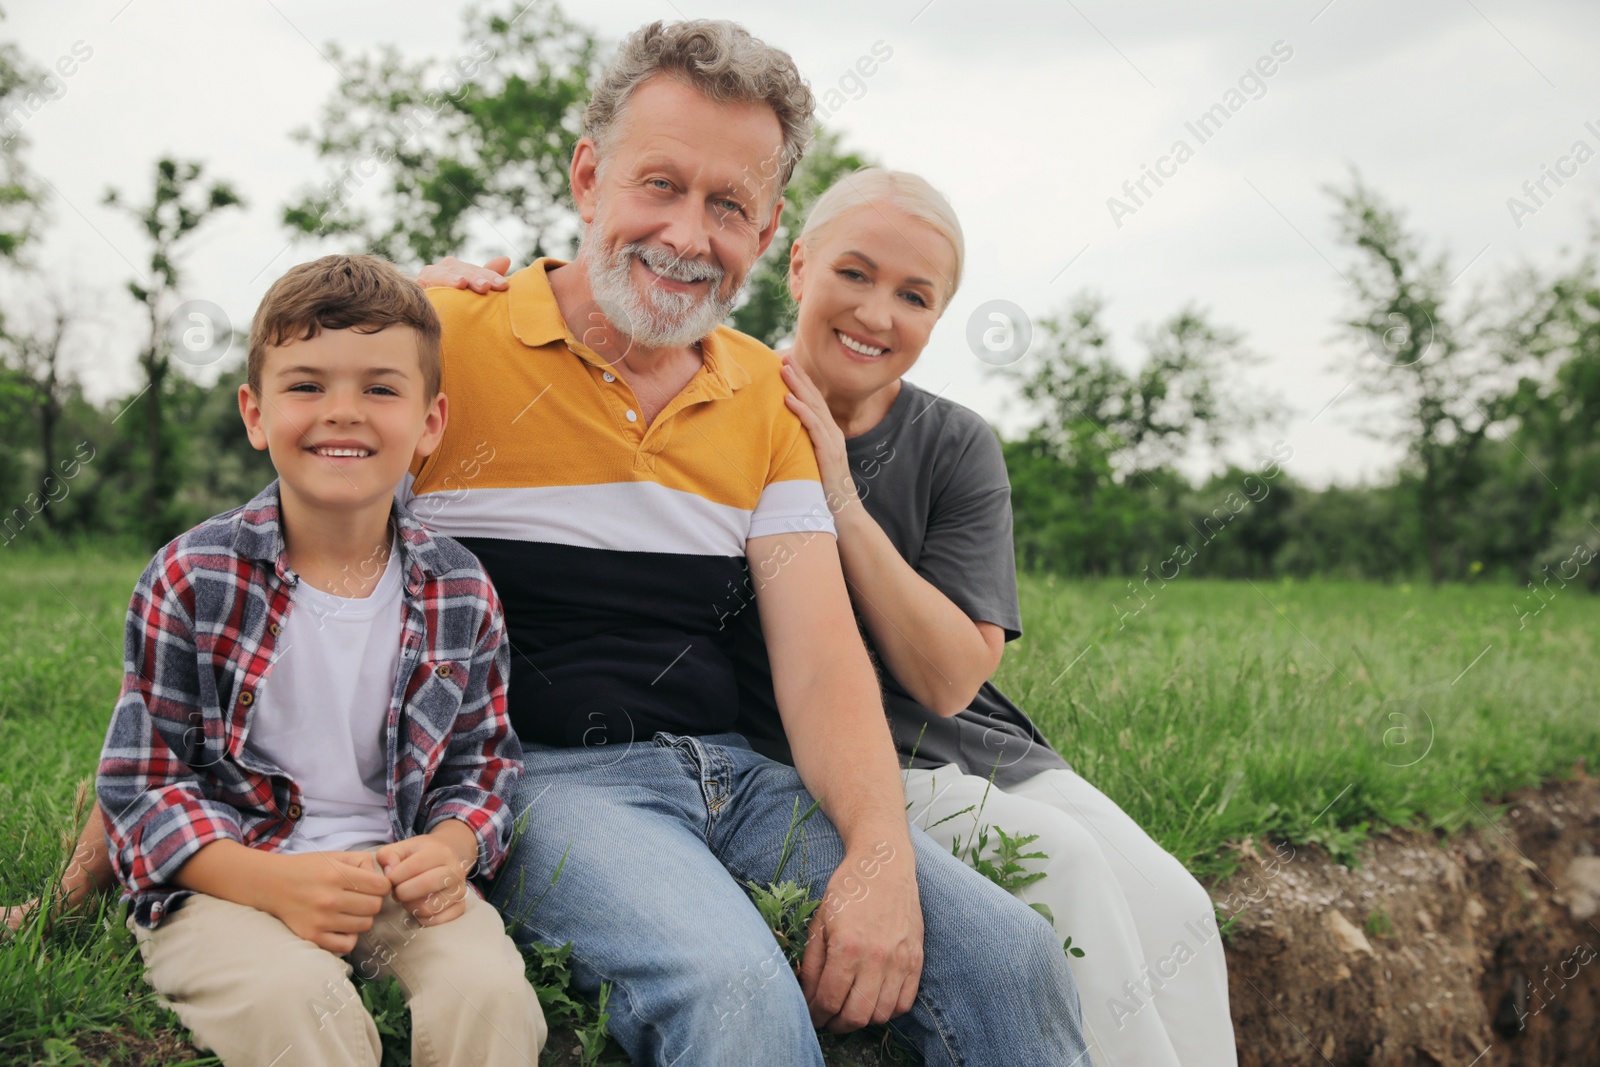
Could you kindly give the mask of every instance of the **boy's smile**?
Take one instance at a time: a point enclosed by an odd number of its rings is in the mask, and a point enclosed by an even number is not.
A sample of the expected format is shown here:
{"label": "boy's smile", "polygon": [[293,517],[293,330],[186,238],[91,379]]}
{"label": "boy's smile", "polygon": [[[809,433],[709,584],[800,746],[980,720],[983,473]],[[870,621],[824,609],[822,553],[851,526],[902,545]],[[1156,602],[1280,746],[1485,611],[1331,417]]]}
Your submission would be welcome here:
{"label": "boy's smile", "polygon": [[373,454],[373,450],[359,443],[342,441],[326,442],[316,445],[308,446],[308,450],[320,456],[332,459],[363,459],[368,458]]}

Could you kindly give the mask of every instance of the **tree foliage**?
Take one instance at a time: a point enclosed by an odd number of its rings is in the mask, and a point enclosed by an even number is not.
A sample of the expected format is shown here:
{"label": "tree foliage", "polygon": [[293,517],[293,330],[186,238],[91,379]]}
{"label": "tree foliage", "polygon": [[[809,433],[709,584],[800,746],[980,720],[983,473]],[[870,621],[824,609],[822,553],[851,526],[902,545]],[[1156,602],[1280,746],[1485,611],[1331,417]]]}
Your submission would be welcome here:
{"label": "tree foliage", "polygon": [[[4,387],[23,416],[17,423],[34,429],[36,437],[28,444],[37,446],[41,471],[38,489],[48,499],[54,488],[53,483],[58,477],[58,433],[71,385],[65,364],[65,350],[77,316],[71,302],[62,293],[52,293],[48,298],[47,321],[37,329],[19,329],[14,326],[0,333],[0,348],[5,354],[5,363],[13,372]],[[49,510],[42,513],[46,524],[54,525],[58,516]]]}
{"label": "tree foliage", "polygon": [[1204,518],[1213,508],[1187,499],[1193,488],[1173,464],[1209,452],[1214,462],[1226,445],[1248,438],[1267,422],[1274,400],[1243,387],[1239,374],[1256,361],[1238,331],[1213,323],[1202,309],[1187,306],[1140,334],[1145,357],[1131,370],[1118,356],[1103,322],[1104,299],[1084,291],[1071,298],[1061,314],[1040,320],[1029,360],[1003,372],[1015,382],[1033,418],[1022,439],[1005,445],[1012,482],[1019,554],[1027,566],[1087,574],[1136,573],[1194,534],[1185,532],[1185,517]]}
{"label": "tree foliage", "polygon": [[[1257,394],[1235,373],[1249,363],[1239,336],[1187,308],[1145,335],[1146,359],[1132,371],[1113,352],[1098,298],[1079,294],[1058,317],[1043,321],[1037,359],[1010,372],[1035,417],[1024,438],[1006,444],[1020,556],[1027,565],[1083,574],[1141,574],[1151,561],[1175,559],[1192,572],[1233,576],[1272,573],[1470,580],[1483,573],[1546,581],[1553,572],[1570,582],[1575,559],[1586,559],[1600,540],[1600,291],[1593,253],[1550,274],[1526,266],[1489,279],[1470,296],[1456,291],[1450,263],[1408,228],[1401,213],[1355,176],[1344,188],[1332,188],[1340,237],[1356,256],[1345,272],[1352,308],[1339,324],[1348,343],[1336,367],[1380,410],[1367,431],[1402,446],[1404,461],[1388,483],[1311,491],[1283,474],[1276,460],[1258,469],[1231,469],[1194,488],[1174,472],[1184,458],[1242,437],[1277,401]],[[1591,567],[1582,582],[1600,589],[1600,567]]]}
{"label": "tree foliage", "polygon": [[842,176],[873,164],[867,156],[842,147],[840,134],[819,128],[785,191],[785,207],[779,229],[767,251],[751,271],[741,301],[729,318],[732,326],[774,347],[787,338],[793,328],[795,307],[789,295],[788,274],[791,250],[816,199]]}
{"label": "tree foliage", "polygon": [[568,248],[577,228],[567,198],[567,166],[581,131],[581,116],[599,50],[595,34],[568,19],[552,0],[539,0],[468,14],[461,47],[451,61],[407,61],[391,46],[372,55],[350,56],[331,43],[326,50],[344,77],[316,127],[296,134],[328,165],[325,180],[284,208],[283,221],[299,238],[335,238],[342,245],[412,267],[464,252],[474,235],[500,252],[527,259]]}
{"label": "tree foliage", "polygon": [[36,179],[27,169],[23,156],[28,141],[12,119],[27,112],[28,96],[38,93],[44,74],[33,66],[13,42],[0,39],[0,261],[15,260],[42,223],[43,193]]}
{"label": "tree foliage", "polygon": [[144,416],[145,502],[143,517],[151,538],[159,543],[182,531],[183,524],[170,507],[183,488],[176,477],[178,467],[169,458],[181,448],[179,429],[163,416],[163,406],[168,393],[172,346],[166,323],[182,281],[178,261],[179,247],[219,212],[244,203],[225,180],[203,185],[203,163],[163,158],[156,163],[151,200],[141,205],[130,204],[115,188],[107,190],[105,203],[133,217],[150,241],[149,273],[127,282],[128,291],[146,312],[147,333],[138,356],[146,387],[132,403],[142,408]]}
{"label": "tree foliage", "polygon": [[1421,240],[1407,229],[1400,211],[1388,205],[1356,175],[1346,188],[1330,190],[1337,204],[1336,220],[1342,239],[1359,255],[1347,274],[1355,312],[1343,325],[1354,342],[1344,367],[1367,396],[1394,404],[1399,418],[1374,432],[1404,446],[1414,470],[1416,503],[1433,581],[1442,581],[1448,570],[1446,547],[1459,543],[1472,510],[1472,498],[1489,477],[1487,449],[1491,431],[1503,427],[1513,413],[1519,376],[1530,374],[1549,351],[1548,334],[1558,312],[1559,290],[1525,274],[1507,279],[1492,302],[1480,298],[1450,302],[1453,279],[1446,256],[1427,253]]}
{"label": "tree foliage", "polygon": [[1249,434],[1265,423],[1273,399],[1242,388],[1239,372],[1258,362],[1237,331],[1212,323],[1204,311],[1190,305],[1142,334],[1146,355],[1135,371],[1123,368],[1101,321],[1105,306],[1103,298],[1084,291],[1070,300],[1063,314],[1039,322],[1040,340],[1027,364],[1006,369],[1036,416],[1032,432],[1064,461],[1103,471],[1105,477],[1120,478],[1167,465],[1203,446],[1216,452],[1227,442]]}

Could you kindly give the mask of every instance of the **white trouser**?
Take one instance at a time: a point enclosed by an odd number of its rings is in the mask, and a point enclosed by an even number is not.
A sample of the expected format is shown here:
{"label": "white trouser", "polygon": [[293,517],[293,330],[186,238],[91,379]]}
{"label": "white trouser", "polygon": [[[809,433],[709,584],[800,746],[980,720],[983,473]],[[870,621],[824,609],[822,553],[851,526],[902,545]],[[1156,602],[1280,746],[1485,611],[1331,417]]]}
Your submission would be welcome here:
{"label": "white trouser", "polygon": [[[964,851],[976,828],[995,825],[1010,835],[1039,835],[1023,852],[1043,851],[1048,859],[1024,861],[1029,872],[1044,870],[1046,877],[1018,891],[1024,901],[1050,907],[1058,933],[1086,952],[1069,963],[1080,993],[1085,1033],[1095,1067],[1235,1067],[1237,1060],[1229,1006],[1225,956],[1209,895],[1177,859],[1165,851],[1110,799],[1070,769],[1047,770],[1003,792],[985,779],[948,767],[905,771],[911,822],[949,848],[958,835]],[[948,818],[971,805],[972,812]]]}

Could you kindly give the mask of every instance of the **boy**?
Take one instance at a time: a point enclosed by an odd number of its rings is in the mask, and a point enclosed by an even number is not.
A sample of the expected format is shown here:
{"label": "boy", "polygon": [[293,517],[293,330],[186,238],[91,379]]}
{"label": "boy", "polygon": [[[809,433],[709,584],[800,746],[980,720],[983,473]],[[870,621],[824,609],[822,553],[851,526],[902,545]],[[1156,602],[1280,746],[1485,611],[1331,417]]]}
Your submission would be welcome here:
{"label": "boy", "polygon": [[411,461],[435,449],[447,419],[446,398],[438,392],[440,323],[419,286],[368,256],[330,256],[292,269],[269,289],[254,318],[240,408],[252,445],[267,450],[280,477],[246,505],[204,522],[159,550],[137,583],[127,620],[125,679],[103,750],[96,789],[149,981],[197,1037],[230,1064],[378,1064],[380,1039],[349,978],[397,976],[412,1010],[414,1063],[467,1064],[534,1063],[547,1035],[540,1008],[500,917],[464,880],[494,873],[509,841],[521,752],[504,710],[509,657],[500,602],[476,558],[451,539],[432,535],[393,498]]}

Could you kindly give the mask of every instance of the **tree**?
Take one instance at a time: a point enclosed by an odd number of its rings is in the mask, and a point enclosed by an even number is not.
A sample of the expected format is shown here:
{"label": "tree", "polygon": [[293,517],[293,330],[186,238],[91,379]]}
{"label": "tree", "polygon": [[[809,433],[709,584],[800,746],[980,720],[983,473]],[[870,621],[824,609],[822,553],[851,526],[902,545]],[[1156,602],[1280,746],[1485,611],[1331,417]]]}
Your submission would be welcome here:
{"label": "tree", "polygon": [[297,237],[350,238],[352,246],[397,263],[417,265],[464,252],[474,217],[492,232],[497,253],[534,258],[571,243],[577,224],[567,198],[567,167],[581,130],[581,117],[599,47],[593,34],[567,19],[553,0],[509,4],[502,13],[472,13],[466,19],[463,50],[442,74],[435,60],[408,62],[391,46],[372,56],[347,56],[333,43],[326,47],[333,62],[345,75],[316,132],[304,128],[296,135],[332,166],[319,189],[306,192],[284,209],[283,221]]}
{"label": "tree", "polygon": [[1062,314],[1039,321],[1030,362],[1006,369],[1035,416],[1023,439],[1006,444],[1020,556],[1026,564],[1091,574],[1136,572],[1155,552],[1168,550],[1182,536],[1183,497],[1191,488],[1171,464],[1204,448],[1217,455],[1230,440],[1266,423],[1273,399],[1257,392],[1229,391],[1232,376],[1254,360],[1238,332],[1211,323],[1203,310],[1188,306],[1140,335],[1147,355],[1136,371],[1126,369],[1113,353],[1111,338],[1101,322],[1105,301],[1085,291],[1072,298]]}
{"label": "tree", "polygon": [[1125,370],[1112,351],[1111,340],[1100,321],[1106,303],[1099,297],[1085,291],[1072,298],[1063,315],[1040,320],[1038,354],[1027,365],[1006,368],[1004,373],[1020,384],[1022,395],[1036,413],[1033,430],[1063,461],[1105,471],[1105,477],[1120,479],[1167,465],[1200,445],[1217,452],[1225,443],[1262,425],[1272,407],[1272,398],[1227,390],[1231,375],[1256,361],[1238,332],[1211,323],[1203,310],[1189,306],[1141,334],[1147,356],[1136,371]]}
{"label": "tree", "polygon": [[756,263],[748,277],[741,302],[729,318],[732,326],[774,347],[789,334],[794,322],[794,306],[789,296],[788,275],[791,249],[815,200],[842,176],[873,164],[862,154],[841,149],[839,134],[818,128],[808,153],[802,158],[786,190],[783,220],[766,254]]}
{"label": "tree", "polygon": [[44,76],[31,65],[13,43],[0,40],[0,261],[15,259],[36,232],[42,216],[42,193],[25,167],[22,155],[27,143],[19,128],[21,118],[35,110],[33,100],[37,95]]}
{"label": "tree", "polygon": [[[0,41],[0,266],[16,266],[44,219],[42,192],[23,160],[27,142],[20,129],[28,116],[43,105],[44,77],[11,41]],[[7,455],[7,462],[0,465],[0,490],[7,502],[19,499],[37,487],[30,464],[22,460],[39,441],[33,433],[40,383],[18,362],[19,348],[25,339],[11,333],[7,318],[8,308],[0,309],[0,417],[0,441]],[[6,293],[14,295],[17,287],[7,284]]]}
{"label": "tree", "polygon": [[[46,498],[50,497],[51,480],[57,476],[57,436],[71,381],[63,364],[67,337],[74,325],[73,304],[60,291],[52,291],[45,299],[48,309],[43,327],[37,331],[10,330],[0,334],[0,345],[5,354],[3,363],[16,372],[14,384],[26,407],[28,419],[36,428],[41,470],[37,487]],[[49,525],[55,526],[57,516],[48,508],[41,513]]]}
{"label": "tree", "polygon": [[[1548,285],[1554,309],[1534,354],[1553,363],[1553,370],[1543,375],[1522,377],[1511,400],[1511,413],[1517,424],[1512,439],[1516,456],[1505,458],[1501,480],[1531,482],[1521,495],[1531,497],[1518,522],[1540,536],[1537,543],[1526,545],[1518,561],[1525,576],[1538,577],[1535,561],[1549,547],[1565,556],[1579,542],[1594,546],[1600,543],[1600,443],[1600,283],[1593,250],[1569,270],[1556,276]],[[1586,579],[1591,588],[1600,586],[1600,568],[1592,568]],[[1538,479],[1528,479],[1529,468],[1537,466]]]}
{"label": "tree", "polygon": [[166,331],[172,300],[181,287],[177,257],[179,246],[217,213],[230,207],[243,207],[243,202],[229,184],[220,180],[202,188],[202,163],[164,158],[157,162],[152,199],[142,207],[128,204],[116,189],[108,189],[104,203],[123,210],[138,222],[152,243],[148,277],[128,281],[129,293],[146,309],[147,335],[138,359],[145,376],[145,388],[140,398],[145,413],[147,464],[144,520],[149,534],[158,542],[177,532],[168,508],[178,488],[168,453],[169,430],[163,425],[162,408],[171,369],[171,340]]}
{"label": "tree", "polygon": [[[1355,175],[1346,189],[1328,189],[1339,205],[1335,216],[1342,240],[1361,255],[1346,275],[1354,297],[1356,313],[1342,324],[1355,342],[1347,369],[1364,393],[1396,404],[1398,421],[1372,432],[1404,446],[1416,472],[1416,502],[1432,580],[1438,584],[1447,576],[1446,547],[1458,544],[1474,492],[1486,478],[1483,446],[1493,428],[1504,427],[1513,413],[1519,372],[1530,373],[1549,348],[1547,337],[1560,308],[1552,288],[1524,281],[1506,286],[1492,318],[1482,300],[1473,299],[1458,316],[1446,310],[1452,278],[1444,255],[1429,257],[1401,218]],[[1456,560],[1457,573],[1465,568],[1465,560]]]}

